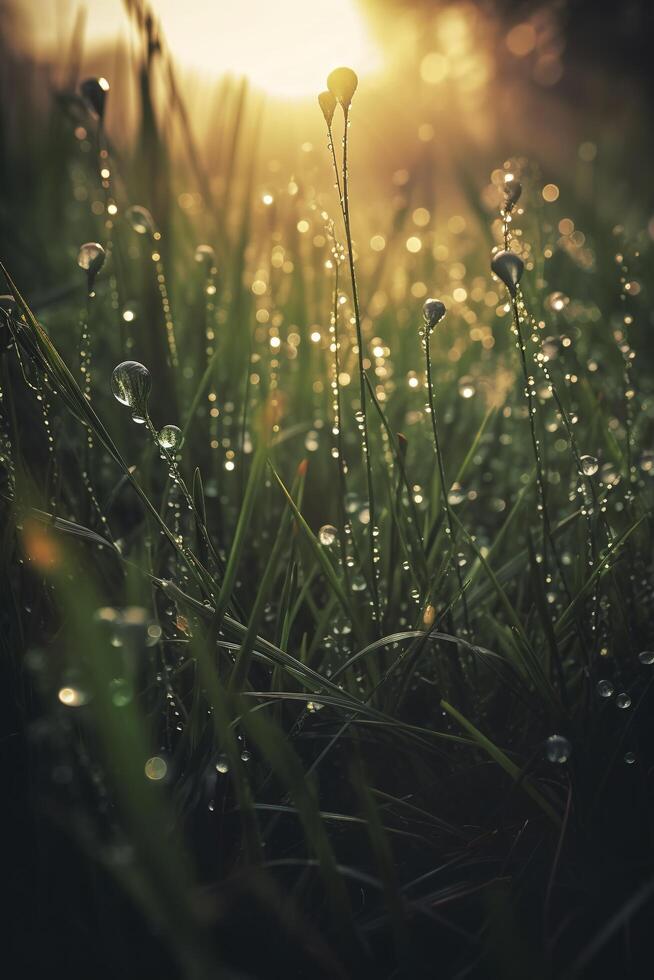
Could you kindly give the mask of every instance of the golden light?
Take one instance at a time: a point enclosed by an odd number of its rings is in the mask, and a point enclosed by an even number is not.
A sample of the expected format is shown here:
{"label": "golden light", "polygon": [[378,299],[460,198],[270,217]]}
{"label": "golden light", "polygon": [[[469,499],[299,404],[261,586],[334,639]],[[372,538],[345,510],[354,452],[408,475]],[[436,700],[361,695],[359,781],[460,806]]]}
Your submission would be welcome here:
{"label": "golden light", "polygon": [[[273,3],[264,3],[259,0],[240,0],[236,3],[209,3],[205,0],[157,0],[152,5],[174,57],[182,68],[215,78],[226,73],[247,77],[254,86],[275,97],[286,98],[315,97],[324,89],[327,75],[338,65],[353,65],[360,78],[375,70],[381,63],[380,53],[372,38],[363,13],[356,0],[277,0]],[[86,38],[93,44],[110,41],[129,30],[121,0],[88,0]],[[60,25],[54,12],[63,5],[48,4],[43,12],[37,4],[25,14],[30,17],[33,34],[40,46],[56,51]],[[63,7],[73,20],[76,4],[64,0]]]}
{"label": "golden light", "polygon": [[360,76],[373,71],[380,59],[361,12],[353,0],[278,0],[274,3],[263,4],[258,0],[246,0],[233,4],[208,4],[202,0],[194,0],[181,4],[176,0],[160,0],[158,7],[163,27],[174,46],[175,55],[184,65],[214,76],[226,72],[246,75],[253,85],[274,96],[289,98],[314,97],[324,89],[327,73],[339,64],[354,65]]}

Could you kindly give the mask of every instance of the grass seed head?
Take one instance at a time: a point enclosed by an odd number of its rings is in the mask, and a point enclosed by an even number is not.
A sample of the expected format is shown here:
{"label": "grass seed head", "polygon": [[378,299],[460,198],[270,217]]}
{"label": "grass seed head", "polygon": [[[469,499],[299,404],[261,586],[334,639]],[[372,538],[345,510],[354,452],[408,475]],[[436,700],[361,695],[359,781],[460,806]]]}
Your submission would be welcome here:
{"label": "grass seed head", "polygon": [[93,295],[93,288],[96,277],[104,265],[106,254],[102,245],[96,242],[89,242],[82,245],[79,250],[77,261],[80,268],[86,272],[89,294]]}
{"label": "grass seed head", "polygon": [[106,100],[110,87],[108,81],[103,77],[92,77],[83,81],[80,86],[80,91],[84,101],[87,106],[100,121],[103,121],[106,105]]}
{"label": "grass seed head", "polygon": [[522,191],[522,184],[512,175],[507,175],[504,185],[505,203],[505,211],[510,212],[515,206],[521,197]]}
{"label": "grass seed head", "polygon": [[328,127],[331,127],[332,121],[337,102],[335,97],[329,89],[320,93],[318,97],[319,104]]}
{"label": "grass seed head", "polygon": [[491,260],[491,270],[504,284],[510,293],[511,297],[515,297],[517,288],[524,271],[524,264],[521,258],[514,253],[506,250],[501,250],[494,254]]}
{"label": "grass seed head", "polygon": [[358,79],[356,74],[352,69],[345,67],[340,67],[333,70],[329,75],[327,81],[328,88],[338,103],[342,105],[346,110],[350,105],[358,84]]}
{"label": "grass seed head", "polygon": [[423,316],[425,327],[430,333],[444,317],[447,311],[445,306],[440,300],[433,298],[428,298],[423,305]]}

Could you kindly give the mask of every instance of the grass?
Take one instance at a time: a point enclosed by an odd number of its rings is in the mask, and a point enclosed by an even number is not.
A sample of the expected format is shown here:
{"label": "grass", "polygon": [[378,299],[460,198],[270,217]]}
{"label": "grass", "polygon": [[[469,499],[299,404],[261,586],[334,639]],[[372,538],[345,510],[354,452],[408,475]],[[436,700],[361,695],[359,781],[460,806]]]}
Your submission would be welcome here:
{"label": "grass", "polygon": [[[145,5],[128,4],[149,45],[138,72],[141,121],[131,159],[72,85],[60,93],[47,129],[34,102],[25,167],[48,182],[27,213],[12,202],[11,182],[24,179],[13,158],[2,208],[17,217],[12,235],[3,234],[0,433],[3,605],[2,653],[17,817],[15,863],[19,874],[16,958],[26,968],[52,959],[103,977],[126,971],[175,977],[443,977],[625,975],[646,947],[654,870],[651,839],[652,693],[652,387],[646,339],[652,250],[638,229],[583,210],[584,235],[540,195],[542,180],[523,160],[507,161],[484,188],[465,172],[467,230],[443,258],[420,214],[419,251],[406,251],[408,204],[388,205],[384,250],[373,254],[362,230],[369,218],[356,196],[363,182],[346,157],[361,125],[347,75],[330,79],[343,111],[322,98],[335,179],[312,197],[308,181],[286,175],[265,203],[253,120],[261,110],[244,86],[225,83],[220,193],[190,138],[182,156],[170,131],[189,132],[187,115],[163,39],[157,48]],[[144,363],[152,384],[138,425],[111,394],[111,372],[126,359]],[[491,252],[508,246],[525,265],[514,297],[490,272]],[[81,242],[101,242],[107,256],[93,283],[75,264]],[[422,310],[428,296],[443,298],[448,314],[430,330]],[[518,169],[524,194],[506,207],[502,181]]]}

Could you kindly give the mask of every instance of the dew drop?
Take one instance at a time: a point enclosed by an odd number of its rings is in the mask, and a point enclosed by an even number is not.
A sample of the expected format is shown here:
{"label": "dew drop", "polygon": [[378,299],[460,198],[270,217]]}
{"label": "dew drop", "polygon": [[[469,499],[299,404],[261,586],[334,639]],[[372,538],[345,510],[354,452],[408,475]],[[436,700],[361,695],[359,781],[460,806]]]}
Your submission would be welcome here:
{"label": "dew drop", "polygon": [[215,252],[212,246],[205,244],[200,244],[196,249],[194,258],[197,263],[203,263],[210,267],[215,266],[216,257]]}
{"label": "dew drop", "polygon": [[630,696],[626,693],[621,693],[617,695],[615,703],[618,708],[623,710],[628,709],[631,705],[632,701]]}
{"label": "dew drop", "polygon": [[182,431],[178,426],[171,424],[167,424],[161,428],[157,437],[160,446],[167,450],[176,450],[181,449],[183,438]]}
{"label": "dew drop", "polygon": [[546,304],[549,309],[554,312],[561,312],[570,302],[569,297],[560,291],[555,291],[548,295],[546,300]]}
{"label": "dew drop", "polygon": [[553,763],[562,764],[566,763],[570,757],[572,749],[569,740],[563,736],[553,734],[546,741],[546,752],[548,760]]}
{"label": "dew drop", "polygon": [[580,461],[583,474],[587,476],[593,476],[598,472],[599,466],[598,460],[593,455],[584,455],[580,457]]}
{"label": "dew drop", "polygon": [[140,205],[131,205],[125,212],[125,217],[128,222],[134,231],[141,235],[155,235],[156,227],[152,214],[144,207]]}
{"label": "dew drop", "polygon": [[641,664],[646,665],[650,665],[654,664],[654,651],[645,650],[638,654],[638,659]]}
{"label": "dew drop", "polygon": [[147,402],[151,387],[151,378],[150,373],[146,367],[137,361],[125,361],[117,365],[112,374],[111,383],[112,392],[118,401],[131,409],[134,422],[143,423],[147,417]]}
{"label": "dew drop", "polygon": [[67,707],[80,707],[85,705],[89,702],[90,698],[88,693],[78,686],[68,685],[60,688],[58,692],[58,698],[61,703]]}
{"label": "dew drop", "polygon": [[105,258],[105,251],[102,245],[96,242],[89,242],[84,244],[80,247],[77,260],[79,267],[88,272],[93,270],[97,273],[104,262]]}
{"label": "dew drop", "polygon": [[161,781],[166,777],[168,770],[168,766],[166,760],[159,756],[153,756],[147,760],[144,767],[144,771],[147,778],[152,781]]}
{"label": "dew drop", "polygon": [[319,530],[318,535],[319,543],[325,547],[331,547],[335,542],[337,540],[338,534],[337,528],[330,524],[325,524]]}
{"label": "dew drop", "polygon": [[613,686],[609,681],[605,679],[600,679],[597,684],[597,692],[600,697],[607,699],[613,696],[614,690]]}

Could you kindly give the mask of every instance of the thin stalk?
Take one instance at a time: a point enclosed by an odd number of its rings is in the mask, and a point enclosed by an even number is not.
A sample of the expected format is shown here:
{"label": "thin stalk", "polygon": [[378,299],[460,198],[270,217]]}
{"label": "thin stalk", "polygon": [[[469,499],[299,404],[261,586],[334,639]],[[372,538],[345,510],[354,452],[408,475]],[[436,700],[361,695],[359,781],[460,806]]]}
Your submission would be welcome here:
{"label": "thin stalk", "polygon": [[448,498],[448,486],[439,438],[432,378],[429,329],[425,327],[423,341],[425,355],[427,378],[428,396],[435,451],[439,469],[442,504],[447,519],[452,558],[462,602],[463,616],[467,635],[471,634],[468,609],[462,574],[456,558],[455,546],[456,542],[455,530]]}
{"label": "thin stalk", "polygon": [[547,503],[544,474],[535,422],[535,408],[533,390],[533,383],[530,379],[526,358],[525,347],[517,301],[517,294],[511,295],[511,305],[514,323],[518,339],[518,344],[522,373],[528,401],[528,411],[532,446],[535,462],[540,514],[543,522],[543,534],[542,538],[543,554],[543,564],[546,569],[548,566],[547,555],[548,541],[552,546],[552,551],[556,555],[552,542],[552,535],[547,508]]}
{"label": "thin stalk", "polygon": [[362,445],[365,458],[369,512],[369,551],[371,582],[376,621],[380,624],[381,616],[375,556],[377,549],[376,538],[378,530],[376,522],[376,515],[366,405],[366,384],[363,360],[363,339],[351,233],[349,205],[347,155],[348,147],[348,107],[344,107],[344,125],[341,206],[345,228],[349,267],[352,285],[352,293],[358,352],[358,368],[359,378]]}
{"label": "thin stalk", "polygon": [[339,380],[340,367],[339,354],[338,313],[338,294],[339,272],[338,256],[335,256],[335,268],[332,317],[333,325],[334,361],[334,377],[333,420],[336,431],[337,466],[339,487],[339,539],[346,593],[350,594],[350,583],[349,570],[347,562],[347,540],[349,535],[354,548],[355,544],[352,526],[345,508],[345,502],[347,491],[344,450],[342,432],[342,409]]}

